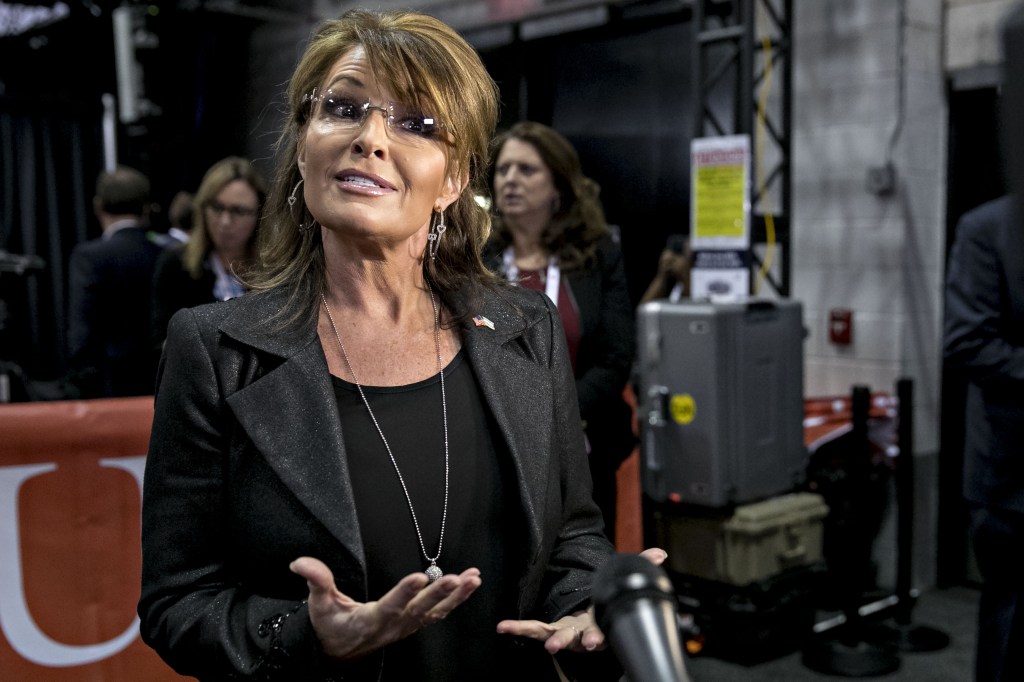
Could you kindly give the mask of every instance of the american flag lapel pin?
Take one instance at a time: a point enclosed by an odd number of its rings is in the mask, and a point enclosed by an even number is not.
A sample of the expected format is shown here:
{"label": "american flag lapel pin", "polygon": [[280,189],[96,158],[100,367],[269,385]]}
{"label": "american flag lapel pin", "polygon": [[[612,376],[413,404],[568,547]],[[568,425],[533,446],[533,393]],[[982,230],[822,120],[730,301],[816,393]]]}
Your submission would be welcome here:
{"label": "american flag lapel pin", "polygon": [[483,316],[478,314],[473,317],[473,321],[477,327],[487,327],[492,330],[496,329],[493,322],[487,318]]}

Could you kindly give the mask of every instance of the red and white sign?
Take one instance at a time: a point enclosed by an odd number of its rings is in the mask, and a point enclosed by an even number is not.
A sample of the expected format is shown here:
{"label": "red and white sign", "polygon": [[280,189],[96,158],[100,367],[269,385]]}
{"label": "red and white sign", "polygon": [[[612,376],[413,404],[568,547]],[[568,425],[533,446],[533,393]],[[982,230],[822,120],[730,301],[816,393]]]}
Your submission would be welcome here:
{"label": "red and white sign", "polygon": [[140,524],[142,478],[153,412],[153,397],[121,399],[0,405],[0,677],[5,681],[59,682],[112,682],[182,680],[139,638],[136,608],[139,596],[141,567]]}

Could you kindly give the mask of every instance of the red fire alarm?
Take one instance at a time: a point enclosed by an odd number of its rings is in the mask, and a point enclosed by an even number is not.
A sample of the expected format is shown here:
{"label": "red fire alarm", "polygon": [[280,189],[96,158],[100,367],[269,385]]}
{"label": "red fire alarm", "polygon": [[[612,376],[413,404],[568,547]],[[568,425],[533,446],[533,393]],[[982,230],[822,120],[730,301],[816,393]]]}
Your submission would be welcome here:
{"label": "red fire alarm", "polygon": [[838,345],[850,345],[852,341],[852,310],[848,309],[831,309],[829,316],[829,339],[831,343]]}

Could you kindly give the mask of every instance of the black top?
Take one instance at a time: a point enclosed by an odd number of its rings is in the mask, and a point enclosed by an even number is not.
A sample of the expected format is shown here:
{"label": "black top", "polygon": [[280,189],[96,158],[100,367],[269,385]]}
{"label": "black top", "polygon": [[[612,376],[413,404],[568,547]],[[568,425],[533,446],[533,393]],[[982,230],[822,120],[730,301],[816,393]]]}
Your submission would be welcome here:
{"label": "black top", "polygon": [[[457,573],[474,566],[481,570],[482,584],[470,599],[441,621],[387,647],[383,659],[383,680],[450,680],[491,679],[497,670],[506,670],[514,647],[509,636],[495,633],[497,622],[516,617],[514,574],[515,548],[523,546],[514,533],[522,531],[507,510],[519,508],[511,485],[515,479],[507,455],[499,455],[492,433],[496,433],[471,368],[460,352],[445,370],[449,447],[449,500],[442,550],[436,564],[446,573]],[[366,557],[369,600],[378,599],[407,574],[423,570],[429,565],[421,551],[412,517],[395,468],[354,384],[332,377],[340,413],[356,509]],[[366,396],[395,458],[410,495],[428,555],[437,555],[445,491],[444,435],[440,379],[436,376],[411,385],[398,387],[364,387]]]}

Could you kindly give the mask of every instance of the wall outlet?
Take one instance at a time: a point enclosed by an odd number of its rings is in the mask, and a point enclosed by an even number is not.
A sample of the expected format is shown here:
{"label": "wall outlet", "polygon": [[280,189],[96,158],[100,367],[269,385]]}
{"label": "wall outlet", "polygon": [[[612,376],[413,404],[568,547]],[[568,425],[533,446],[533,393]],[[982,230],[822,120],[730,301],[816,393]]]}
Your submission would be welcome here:
{"label": "wall outlet", "polygon": [[896,183],[896,175],[894,166],[889,162],[882,166],[872,167],[868,169],[866,180],[866,188],[869,193],[879,196],[886,196],[891,194],[895,191]]}

